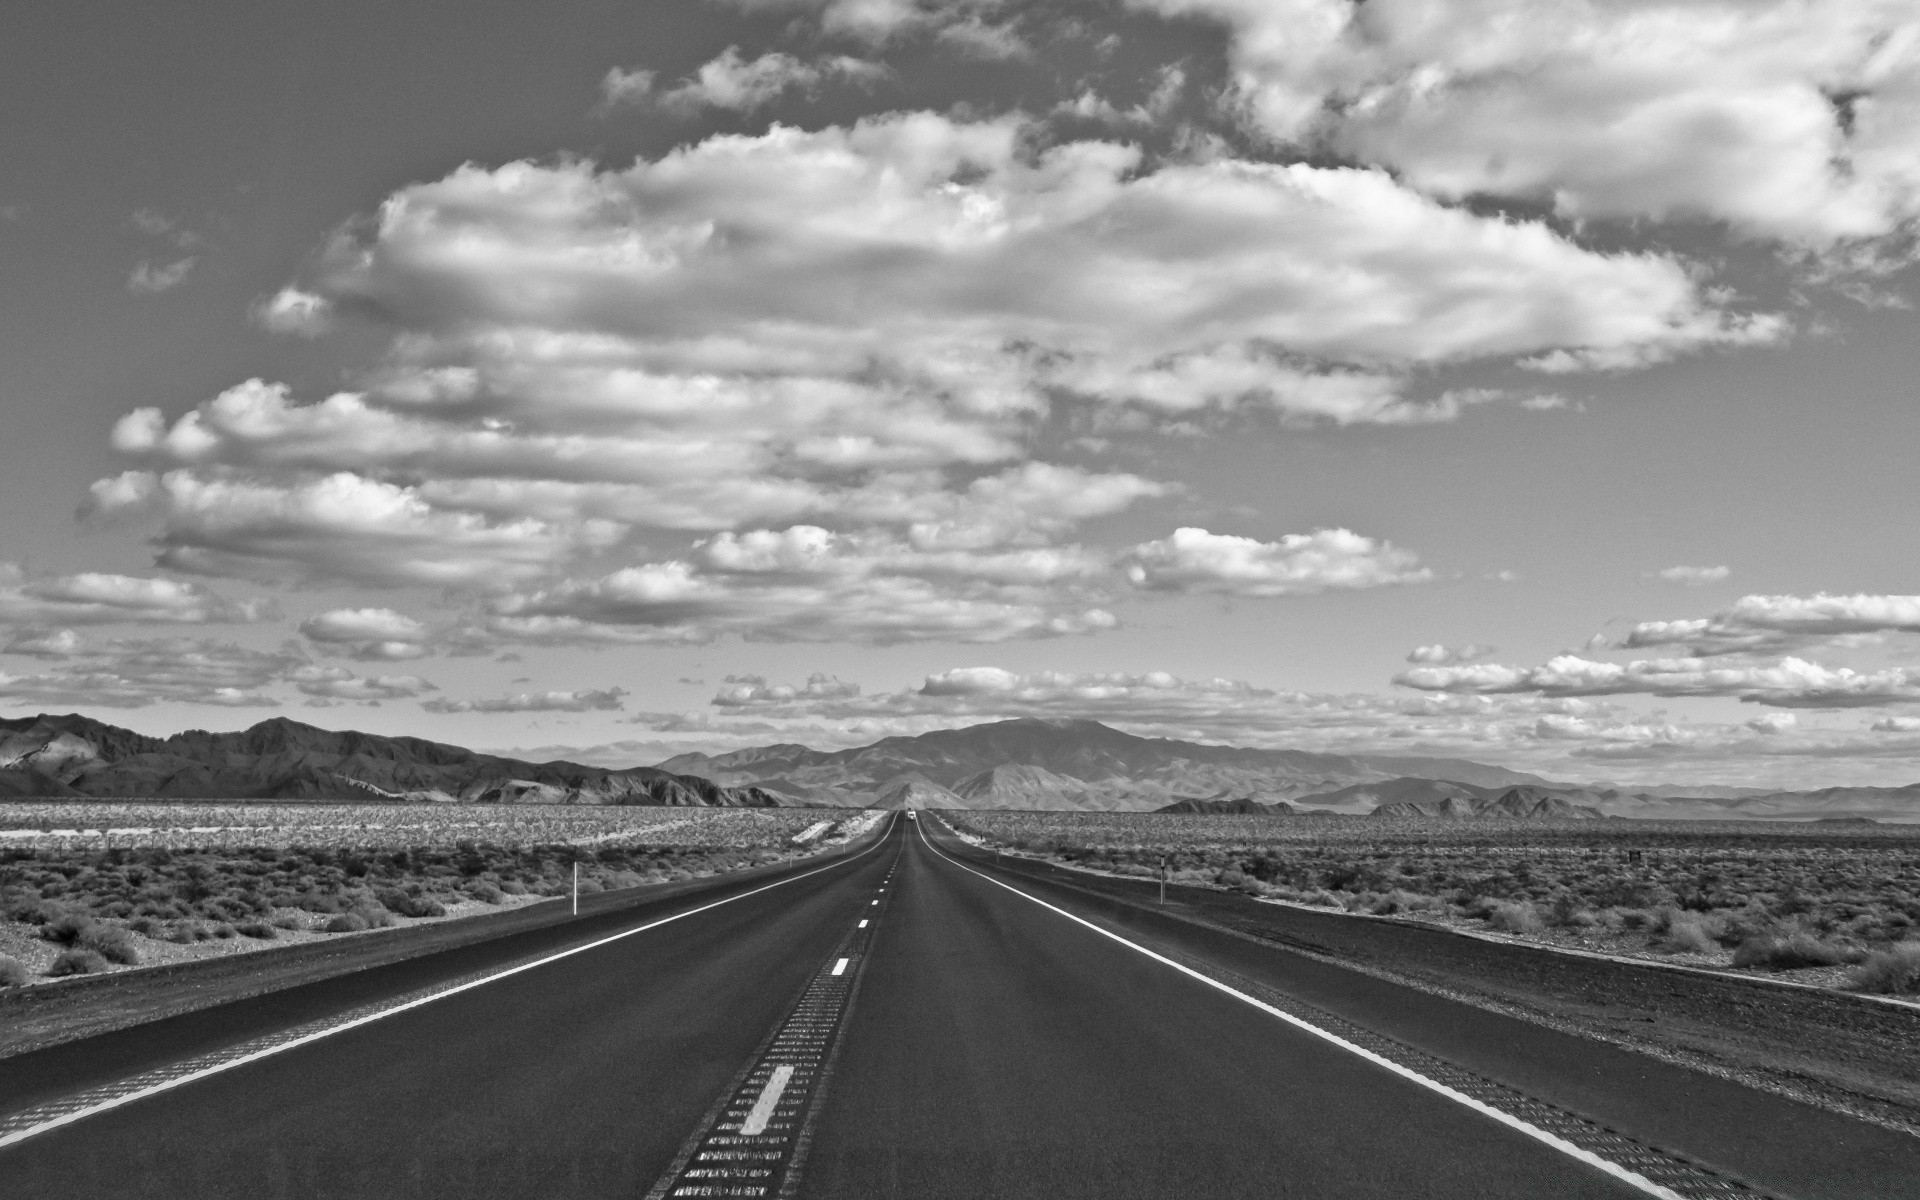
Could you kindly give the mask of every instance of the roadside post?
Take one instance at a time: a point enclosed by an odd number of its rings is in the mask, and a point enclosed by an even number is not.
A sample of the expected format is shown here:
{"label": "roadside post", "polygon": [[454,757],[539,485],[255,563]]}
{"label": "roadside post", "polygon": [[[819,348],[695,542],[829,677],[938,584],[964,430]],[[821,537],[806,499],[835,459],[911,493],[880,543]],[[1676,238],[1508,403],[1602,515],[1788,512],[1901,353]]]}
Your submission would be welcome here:
{"label": "roadside post", "polygon": [[1169,857],[1162,855],[1161,866],[1159,878],[1159,904],[1164,906],[1166,899],[1166,886],[1169,870]]}
{"label": "roadside post", "polygon": [[572,915],[578,916],[579,883],[579,864],[576,860],[573,865],[572,904]]}

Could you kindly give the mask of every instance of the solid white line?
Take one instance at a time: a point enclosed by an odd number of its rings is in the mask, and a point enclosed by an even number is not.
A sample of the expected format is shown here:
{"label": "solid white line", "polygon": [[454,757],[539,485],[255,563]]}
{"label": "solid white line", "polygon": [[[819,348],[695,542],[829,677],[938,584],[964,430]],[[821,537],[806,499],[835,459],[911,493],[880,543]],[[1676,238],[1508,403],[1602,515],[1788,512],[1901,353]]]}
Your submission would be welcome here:
{"label": "solid white line", "polygon": [[832,976],[839,976],[844,973],[850,960],[847,958],[843,957],[838,959],[831,972]]}
{"label": "solid white line", "polygon": [[842,866],[863,856],[884,843],[892,828],[891,820],[887,829],[869,848],[840,861],[664,918],[471,981],[255,1051],[97,1103],[0,1136],[0,1149],[39,1134],[215,1074],[221,1073],[453,995],[599,947],[720,906]]}
{"label": "solid white line", "polygon": [[1679,1193],[1493,1106],[1461,1092],[1184,965],[953,859],[932,845],[916,821],[923,842],[935,855],[962,869],[1194,979],[1458,1103],[1483,1114],[1562,1153],[1610,1175],[1645,1194],[1665,1200],[1686,1200]]}
{"label": "solid white line", "polygon": [[741,1126],[740,1133],[748,1137],[763,1134],[779,1100],[794,1072],[794,1066],[782,1065],[775,1069]]}

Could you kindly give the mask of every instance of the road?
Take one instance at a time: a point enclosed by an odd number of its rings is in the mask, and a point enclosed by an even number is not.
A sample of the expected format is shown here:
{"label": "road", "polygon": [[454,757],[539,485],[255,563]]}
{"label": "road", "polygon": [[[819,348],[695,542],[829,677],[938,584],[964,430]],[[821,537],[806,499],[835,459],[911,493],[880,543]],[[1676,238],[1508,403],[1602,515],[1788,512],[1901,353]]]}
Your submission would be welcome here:
{"label": "road", "polygon": [[[896,819],[863,855],[768,882],[726,885],[515,948],[515,961],[448,963],[445,984],[465,988],[232,1064],[223,1044],[259,1035],[274,998],[238,1002],[169,1030],[166,1024],[0,1060],[0,1112],[20,1139],[0,1149],[0,1193],[10,1197],[600,1197],[789,1195],[803,1197],[1384,1197],[1565,1198],[1653,1196],[1920,1197],[1920,1140],[1248,942],[1225,938],[1000,869],[926,819]],[[110,1084],[70,1122],[20,1137],[54,1110],[22,1109],[151,1064],[166,1037],[205,1074],[121,1104]],[[311,1017],[337,988],[342,1009],[365,1001],[368,979],[311,985],[296,1008]],[[431,962],[409,967],[407,986],[434,988]]]}

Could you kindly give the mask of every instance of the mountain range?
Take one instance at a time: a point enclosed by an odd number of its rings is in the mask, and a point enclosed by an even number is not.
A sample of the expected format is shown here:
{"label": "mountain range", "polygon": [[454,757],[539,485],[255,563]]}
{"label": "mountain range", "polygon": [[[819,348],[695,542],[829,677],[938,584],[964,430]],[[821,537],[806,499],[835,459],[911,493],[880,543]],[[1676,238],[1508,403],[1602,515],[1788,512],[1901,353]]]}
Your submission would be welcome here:
{"label": "mountain range", "polygon": [[116,797],[768,807],[805,805],[1047,810],[1376,815],[1383,818],[1591,818],[1599,816],[1703,820],[1920,819],[1920,786],[1764,792],[1730,788],[1629,790],[1611,785],[1580,786],[1462,759],[1330,754],[1223,746],[1135,736],[1090,720],[1019,719],[885,739],[866,746],[826,752],[784,743],[717,755],[685,754],[651,767],[603,768],[561,761],[537,763],[409,737],[325,730],[280,717],[228,734],[194,730],[156,739],[80,715],[0,719],[0,797]]}
{"label": "mountain range", "polygon": [[784,801],[756,787],[722,787],[708,779],[644,767],[614,770],[562,762],[530,763],[415,738],[325,730],[279,717],[238,732],[187,731],[167,738],[151,738],[82,716],[42,716],[0,720],[0,797],[122,797],[433,802],[462,802],[767,807]]}

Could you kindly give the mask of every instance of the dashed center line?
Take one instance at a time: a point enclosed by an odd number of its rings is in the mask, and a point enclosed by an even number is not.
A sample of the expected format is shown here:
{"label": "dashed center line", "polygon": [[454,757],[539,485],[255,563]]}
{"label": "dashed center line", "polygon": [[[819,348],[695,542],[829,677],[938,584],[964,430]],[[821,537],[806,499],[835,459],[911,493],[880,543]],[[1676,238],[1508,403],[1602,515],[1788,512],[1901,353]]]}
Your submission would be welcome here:
{"label": "dashed center line", "polygon": [[790,1197],[795,1193],[810,1144],[813,1120],[833,1068],[840,1035],[874,932],[868,919],[861,919],[814,977],[794,1009],[756,1053],[748,1067],[694,1131],[671,1166],[647,1194],[647,1200],[701,1197]]}
{"label": "dashed center line", "polygon": [[[784,1064],[775,1068],[740,1128],[742,1136],[758,1136],[764,1133],[789,1082],[794,1077],[795,1067],[790,1064]],[[847,960],[841,959],[842,966]]]}

